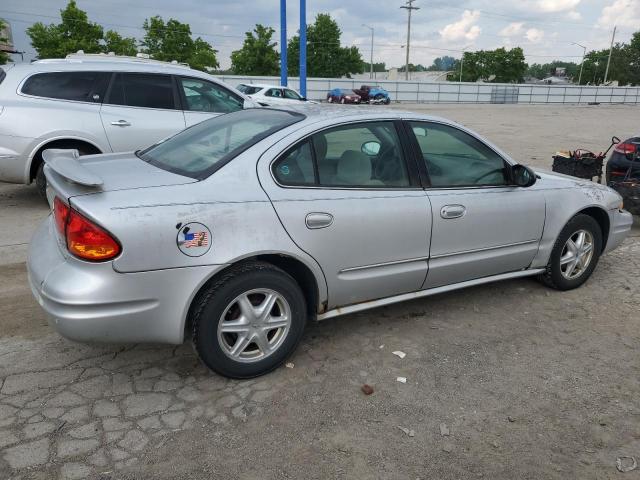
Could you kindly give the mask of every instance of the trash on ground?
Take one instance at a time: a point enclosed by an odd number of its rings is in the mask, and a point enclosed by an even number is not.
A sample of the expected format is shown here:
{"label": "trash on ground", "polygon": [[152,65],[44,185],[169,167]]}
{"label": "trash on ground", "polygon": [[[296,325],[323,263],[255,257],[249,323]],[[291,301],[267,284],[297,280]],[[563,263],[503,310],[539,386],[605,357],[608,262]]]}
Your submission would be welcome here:
{"label": "trash on ground", "polygon": [[443,445],[442,450],[447,453],[451,453],[453,450],[453,445],[449,443],[447,443]]}
{"label": "trash on ground", "polygon": [[405,377],[399,377],[401,376],[397,377],[397,381],[401,383],[405,383],[407,382],[407,378]]}
{"label": "trash on ground", "polygon": [[508,421],[512,423],[516,421],[514,417],[510,416],[507,417]]}
{"label": "trash on ground", "polygon": [[445,423],[441,423],[440,426],[440,434],[443,436],[448,436],[450,435],[450,431],[448,427]]}
{"label": "trash on ground", "polygon": [[636,469],[638,465],[635,457],[631,456],[622,456],[617,458],[616,463],[616,467],[618,471],[625,473]]}
{"label": "trash on ground", "polygon": [[406,428],[401,426],[398,426],[399,429],[404,432],[407,436],[412,437],[416,436],[415,435],[415,431],[411,429]]}
{"label": "trash on ground", "polygon": [[294,364],[293,362],[289,362],[285,364],[286,369],[287,368],[291,368],[290,369],[294,368]]}
{"label": "trash on ground", "polygon": [[370,395],[375,392],[374,391],[373,387],[367,384],[363,384],[361,387],[362,392],[366,395]]}
{"label": "trash on ground", "polygon": [[379,349],[383,349],[385,345],[383,344],[382,343],[379,347]]}
{"label": "trash on ground", "polygon": [[392,353],[402,359],[405,358],[406,355],[407,354],[401,351],[393,351]]}

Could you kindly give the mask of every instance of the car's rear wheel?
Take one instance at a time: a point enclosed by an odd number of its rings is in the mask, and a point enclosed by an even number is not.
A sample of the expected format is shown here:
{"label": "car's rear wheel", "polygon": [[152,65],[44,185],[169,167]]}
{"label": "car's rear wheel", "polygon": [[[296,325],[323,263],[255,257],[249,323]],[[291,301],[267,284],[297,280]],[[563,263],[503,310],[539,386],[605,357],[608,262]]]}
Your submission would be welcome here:
{"label": "car's rear wheel", "polygon": [[540,278],[546,285],[559,290],[568,290],[579,287],[590,277],[598,262],[602,247],[602,232],[598,223],[590,216],[583,214],[578,214],[566,224],[557,239],[551,254],[545,273]]}
{"label": "car's rear wheel", "polygon": [[222,375],[233,378],[249,378],[265,374],[281,365],[295,349],[302,336],[307,319],[305,298],[296,281],[281,269],[263,262],[250,262],[231,269],[206,288],[195,304],[193,320],[193,343],[202,361],[211,369]]}

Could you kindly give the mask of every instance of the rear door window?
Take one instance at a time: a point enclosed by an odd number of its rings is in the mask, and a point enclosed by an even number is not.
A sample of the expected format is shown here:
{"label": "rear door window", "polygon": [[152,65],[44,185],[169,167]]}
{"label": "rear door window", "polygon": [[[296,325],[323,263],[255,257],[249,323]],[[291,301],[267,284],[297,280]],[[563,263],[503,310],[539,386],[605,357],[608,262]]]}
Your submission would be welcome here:
{"label": "rear door window", "polygon": [[107,85],[111,74],[106,72],[86,71],[80,72],[56,72],[40,73],[30,76],[25,82],[21,90],[23,94],[47,98],[77,101],[97,103],[102,102]]}
{"label": "rear door window", "polygon": [[118,73],[116,76],[109,92],[109,97],[105,103],[125,106],[164,109],[176,109],[176,97],[173,86],[173,80],[171,76],[159,74],[131,73]]}

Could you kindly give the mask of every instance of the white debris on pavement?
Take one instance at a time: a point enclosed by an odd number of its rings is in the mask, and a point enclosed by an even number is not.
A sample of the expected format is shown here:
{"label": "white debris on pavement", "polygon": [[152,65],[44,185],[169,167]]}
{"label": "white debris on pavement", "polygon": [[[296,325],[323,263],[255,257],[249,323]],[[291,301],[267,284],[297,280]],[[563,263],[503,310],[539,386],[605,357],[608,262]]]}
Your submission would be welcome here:
{"label": "white debris on pavement", "polygon": [[448,427],[445,423],[441,423],[440,426],[440,434],[443,436],[448,436],[450,435],[450,431]]}
{"label": "white debris on pavement", "polygon": [[400,426],[397,427],[408,436],[410,437],[414,437],[415,435],[415,431],[411,429],[410,429]]}
{"label": "white debris on pavement", "polygon": [[398,376],[396,380],[401,383],[405,383],[407,382],[407,378],[406,377],[402,377]]}
{"label": "white debris on pavement", "polygon": [[392,353],[397,356],[401,359],[404,359],[406,355],[407,354],[401,351],[393,351]]}

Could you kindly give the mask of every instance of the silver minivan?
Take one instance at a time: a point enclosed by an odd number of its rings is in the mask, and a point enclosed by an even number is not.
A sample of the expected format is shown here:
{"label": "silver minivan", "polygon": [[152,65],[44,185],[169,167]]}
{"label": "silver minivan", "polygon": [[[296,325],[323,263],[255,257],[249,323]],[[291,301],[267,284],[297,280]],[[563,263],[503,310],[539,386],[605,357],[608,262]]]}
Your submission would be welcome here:
{"label": "silver minivan", "polygon": [[43,171],[42,151],[53,148],[76,149],[81,155],[132,151],[149,146],[192,125],[214,116],[239,110],[255,105],[247,96],[209,75],[174,62],[163,62],[137,57],[120,57],[102,54],[94,55],[77,53],[62,59],[50,59],[4,67],[0,72],[0,181],[27,184],[36,181],[43,194],[46,183]]}

